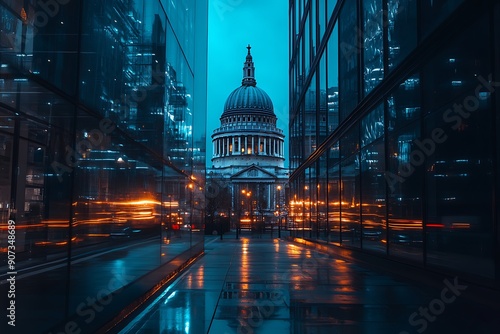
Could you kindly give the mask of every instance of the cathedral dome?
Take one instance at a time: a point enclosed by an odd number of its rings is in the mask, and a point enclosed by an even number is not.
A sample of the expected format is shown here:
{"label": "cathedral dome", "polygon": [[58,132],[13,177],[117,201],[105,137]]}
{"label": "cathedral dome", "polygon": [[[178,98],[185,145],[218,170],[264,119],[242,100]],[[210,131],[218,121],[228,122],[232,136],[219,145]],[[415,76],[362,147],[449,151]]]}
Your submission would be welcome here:
{"label": "cathedral dome", "polygon": [[251,47],[248,45],[248,52],[243,70],[243,76],[242,85],[233,91],[229,96],[226,101],[221,119],[232,116],[239,115],[249,115],[275,117],[272,101],[266,92],[256,86],[257,83],[255,79],[255,69],[252,56],[250,52]]}
{"label": "cathedral dome", "polygon": [[249,85],[243,85],[236,89],[231,93],[226,101],[222,118],[229,116],[233,116],[237,114],[247,114],[249,113],[261,116],[268,116],[275,117],[272,101],[265,91],[255,86]]}
{"label": "cathedral dome", "polygon": [[254,63],[250,51],[252,47],[248,46],[248,54],[244,64],[242,85],[233,91],[226,100],[221,118],[221,126],[213,131],[212,137],[213,149],[213,156],[212,160],[214,168],[245,168],[252,165],[274,169],[284,168],[284,135],[282,130],[277,127],[277,118],[274,112],[272,101],[266,92],[256,86]]}

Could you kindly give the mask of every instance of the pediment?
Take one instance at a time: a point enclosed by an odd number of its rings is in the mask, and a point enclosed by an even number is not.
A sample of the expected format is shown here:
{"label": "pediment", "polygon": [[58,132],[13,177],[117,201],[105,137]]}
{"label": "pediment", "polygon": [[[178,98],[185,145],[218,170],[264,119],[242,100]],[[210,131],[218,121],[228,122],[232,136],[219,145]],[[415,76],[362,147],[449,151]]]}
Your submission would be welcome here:
{"label": "pediment", "polygon": [[258,166],[254,165],[252,165],[236,173],[232,176],[231,177],[232,180],[244,180],[253,179],[262,180],[277,179],[276,175],[273,174]]}

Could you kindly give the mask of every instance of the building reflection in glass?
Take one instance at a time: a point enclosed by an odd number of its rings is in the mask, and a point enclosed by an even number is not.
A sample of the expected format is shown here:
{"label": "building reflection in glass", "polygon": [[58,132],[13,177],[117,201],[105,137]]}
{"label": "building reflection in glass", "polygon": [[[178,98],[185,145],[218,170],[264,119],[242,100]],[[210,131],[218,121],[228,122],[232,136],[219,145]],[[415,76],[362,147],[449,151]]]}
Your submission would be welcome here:
{"label": "building reflection in glass", "polygon": [[[483,283],[494,284],[499,265],[494,255],[497,225],[494,202],[497,151],[495,134],[496,116],[490,82],[497,80],[491,41],[498,37],[492,4],[477,10],[474,1],[422,1],[365,0],[333,3],[333,17],[324,13],[331,4],[317,1],[317,6],[308,6],[302,1],[290,2],[291,23],[290,82],[290,164],[294,171],[291,175],[289,201],[291,225],[299,229],[295,236],[325,240],[346,247],[358,248],[449,274],[462,273]],[[319,29],[320,35],[310,32],[307,22]],[[446,30],[442,24],[446,21],[451,24]],[[444,31],[454,31],[453,37]],[[431,38],[433,47],[427,47]]]}
{"label": "building reflection in glass", "polygon": [[[160,1],[135,0],[87,1],[72,0],[64,4],[57,2],[58,10],[43,24],[36,20],[46,9],[41,2],[3,1],[0,8],[0,253],[7,253],[7,220],[16,221],[16,242],[17,264],[30,272],[30,266],[43,266],[47,269],[22,279],[28,287],[17,298],[27,309],[19,313],[22,332],[45,331],[65,323],[65,318],[74,315],[79,304],[103,289],[110,292],[107,284],[116,278],[116,264],[121,263],[126,274],[137,279],[187,251],[193,256],[203,250],[203,226],[205,155],[205,116],[203,110],[195,110],[194,105],[195,31],[200,33],[200,41],[206,32],[206,9],[190,0],[164,10]],[[51,316],[39,322],[21,318],[39,312],[36,305],[44,305]],[[47,306],[42,291],[53,297],[53,302]],[[79,327],[90,332],[95,331],[83,321]],[[28,297],[35,295],[40,300],[27,302]],[[201,20],[195,25],[195,12]],[[201,83],[204,72],[202,67],[199,74]],[[90,326],[99,326],[99,321],[93,321]]]}

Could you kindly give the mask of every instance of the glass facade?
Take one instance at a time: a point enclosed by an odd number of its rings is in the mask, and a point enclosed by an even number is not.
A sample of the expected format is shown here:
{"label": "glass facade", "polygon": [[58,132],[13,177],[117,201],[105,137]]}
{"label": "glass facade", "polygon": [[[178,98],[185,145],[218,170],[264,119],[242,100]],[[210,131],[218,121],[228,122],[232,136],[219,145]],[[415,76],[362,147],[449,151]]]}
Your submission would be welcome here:
{"label": "glass facade", "polygon": [[499,69],[499,3],[494,1],[478,2],[465,0],[419,1],[368,0],[352,1],[305,0],[290,2],[291,51],[290,56],[290,163],[293,170],[290,180],[290,219],[297,227],[293,232],[296,236],[323,240],[345,247],[355,248],[443,273],[459,274],[494,287],[500,280],[496,194],[499,189],[497,116]]}
{"label": "glass facade", "polygon": [[[75,333],[78,328],[92,331],[119,311],[113,308],[112,299],[120,299],[122,308],[135,298],[133,284],[160,268],[166,276],[186,260],[202,252],[203,244],[206,115],[205,109],[207,5],[188,0],[174,2],[159,0],[70,0],[24,1],[0,0],[0,248],[2,279],[8,271],[8,253],[15,248],[15,265],[10,271],[18,270],[16,302],[22,310],[18,312],[17,323],[20,332],[43,332],[64,327],[69,323]],[[15,243],[11,241],[9,224],[15,224]],[[149,280],[142,287],[151,289],[156,282]],[[7,296],[7,283],[0,287],[2,296]],[[97,299],[97,304],[86,305],[88,297]],[[105,312],[95,311],[95,305],[105,308]]]}

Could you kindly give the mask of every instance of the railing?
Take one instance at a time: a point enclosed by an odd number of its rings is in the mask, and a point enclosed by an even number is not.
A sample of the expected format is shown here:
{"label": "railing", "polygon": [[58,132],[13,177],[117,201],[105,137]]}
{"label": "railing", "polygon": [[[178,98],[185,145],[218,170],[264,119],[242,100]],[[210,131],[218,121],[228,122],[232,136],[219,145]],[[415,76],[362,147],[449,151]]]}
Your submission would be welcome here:
{"label": "railing", "polygon": [[274,132],[279,134],[283,134],[283,130],[280,129],[274,126],[254,125],[230,125],[228,126],[223,126],[213,131],[213,134],[216,134],[226,132],[232,132],[240,130],[248,130],[267,131]]}
{"label": "railing", "polygon": [[214,153],[213,158],[225,158],[236,157],[255,156],[277,158],[284,159],[284,156],[277,153],[273,154],[261,152],[256,153],[256,152],[249,153],[245,152],[241,152],[235,151],[235,152],[224,154],[226,155],[219,154],[215,154]]}

